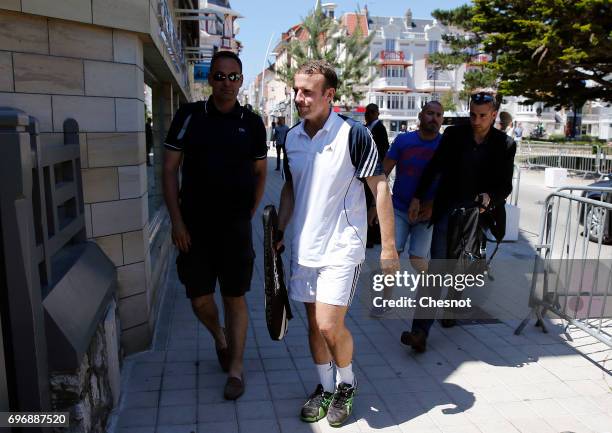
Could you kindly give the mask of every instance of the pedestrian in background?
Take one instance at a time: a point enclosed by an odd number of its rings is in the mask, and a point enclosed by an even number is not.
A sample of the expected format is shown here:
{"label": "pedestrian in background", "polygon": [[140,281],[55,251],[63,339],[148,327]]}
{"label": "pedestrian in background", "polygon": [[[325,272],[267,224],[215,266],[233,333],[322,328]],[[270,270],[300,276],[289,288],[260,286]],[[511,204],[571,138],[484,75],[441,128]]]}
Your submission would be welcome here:
{"label": "pedestrian in background", "polygon": [[[431,218],[433,226],[429,272],[435,274],[446,274],[448,270],[446,266],[450,214],[452,210],[469,202],[479,201],[485,209],[492,205],[504,207],[504,201],[512,190],[512,180],[514,159],[516,148],[514,140],[501,131],[493,127],[497,114],[497,104],[495,92],[484,90],[472,94],[470,98],[470,121],[468,125],[450,126],[445,130],[437,150],[423,173],[408,210],[409,221],[417,222],[428,192],[438,176],[439,184],[434,200]],[[417,306],[412,324],[412,329],[401,334],[401,342],[411,347],[417,352],[425,352],[426,343],[436,312],[436,308],[424,308]],[[420,286],[417,293],[417,299],[424,297],[439,298],[441,290],[439,286],[429,287]],[[454,318],[442,323],[446,327],[455,326]]]}

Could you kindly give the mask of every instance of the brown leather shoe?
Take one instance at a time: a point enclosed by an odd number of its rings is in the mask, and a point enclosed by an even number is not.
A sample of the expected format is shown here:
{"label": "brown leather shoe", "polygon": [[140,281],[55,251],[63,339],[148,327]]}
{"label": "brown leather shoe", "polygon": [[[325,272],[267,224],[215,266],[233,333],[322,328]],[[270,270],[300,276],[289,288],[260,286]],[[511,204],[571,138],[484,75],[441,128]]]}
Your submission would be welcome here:
{"label": "brown leather shoe", "polygon": [[411,346],[414,351],[418,353],[422,353],[426,351],[426,344],[427,336],[424,331],[420,330],[410,332],[408,331],[403,332],[401,336],[401,342],[406,345]]}
{"label": "brown leather shoe", "polygon": [[244,378],[242,375],[241,378],[232,377],[228,377],[224,390],[224,398],[228,400],[235,400],[239,398],[243,394],[245,390],[244,383]]}

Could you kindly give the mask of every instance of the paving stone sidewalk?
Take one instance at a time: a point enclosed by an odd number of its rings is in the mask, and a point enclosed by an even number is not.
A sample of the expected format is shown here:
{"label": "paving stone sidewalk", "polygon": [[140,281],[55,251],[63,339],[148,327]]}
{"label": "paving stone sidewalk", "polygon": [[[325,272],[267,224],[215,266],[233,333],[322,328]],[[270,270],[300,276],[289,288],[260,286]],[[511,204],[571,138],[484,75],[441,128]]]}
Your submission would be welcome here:
{"label": "paving stone sidewalk", "polygon": [[[606,356],[595,363],[572,347],[583,335],[574,331],[571,340],[553,325],[549,334],[543,334],[530,324],[520,337],[514,335],[515,321],[481,324],[444,329],[435,324],[426,354],[414,355],[399,343],[400,333],[410,326],[407,318],[371,319],[368,315],[367,275],[361,275],[358,297],[349,311],[347,322],[355,341],[354,367],[359,383],[353,414],[345,426],[335,430],[324,420],[314,424],[302,423],[298,417],[301,406],[318,381],[309,353],[305,315],[302,305],[292,305],[295,315],[286,338],[280,342],[271,341],[265,325],[263,299],[263,261],[260,217],[260,213],[253,219],[257,257],[251,290],[247,296],[251,316],[245,359],[246,393],[236,402],[224,401],[222,393],[226,378],[217,363],[212,339],[193,314],[172,265],[152,350],[129,357],[124,364],[121,404],[108,433],[278,433],[328,432],[359,433],[373,432],[396,433],[505,433],[612,432],[612,379],[606,362],[611,352],[604,347],[595,351]],[[270,157],[266,195],[262,204],[278,203],[282,179]],[[376,262],[377,250],[367,250],[368,262]]]}

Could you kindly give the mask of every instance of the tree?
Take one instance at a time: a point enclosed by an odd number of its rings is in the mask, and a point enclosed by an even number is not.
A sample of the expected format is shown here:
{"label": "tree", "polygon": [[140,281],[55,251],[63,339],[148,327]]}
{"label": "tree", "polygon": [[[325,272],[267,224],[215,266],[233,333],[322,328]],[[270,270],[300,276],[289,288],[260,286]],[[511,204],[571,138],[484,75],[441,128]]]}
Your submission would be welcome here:
{"label": "tree", "polygon": [[440,102],[442,105],[445,111],[451,112],[455,112],[457,109],[457,105],[455,102],[455,95],[453,91],[449,92],[447,92],[443,94],[440,100]]}
{"label": "tree", "polygon": [[[600,99],[612,103],[612,59],[612,8],[610,0],[473,0],[473,5],[445,11],[437,10],[432,13],[442,24],[462,28],[470,37],[466,39],[465,34],[446,35],[445,40],[451,44],[455,53],[488,54],[491,60],[480,78],[489,73],[497,76],[500,95],[526,96],[528,104],[539,100],[549,106],[562,107],[580,107],[588,100]],[[476,72],[472,78],[478,78]]]}
{"label": "tree", "polygon": [[482,88],[494,88],[497,84],[497,75],[496,71],[490,68],[485,65],[481,65],[479,69],[468,70],[464,75],[463,83],[464,85],[463,90],[459,93],[459,97],[466,100],[475,89]]}
{"label": "tree", "polygon": [[438,76],[438,72],[455,70],[460,65],[466,62],[469,56],[462,53],[450,53],[436,52],[429,55],[427,59],[427,64],[433,68],[434,72],[433,78],[434,84],[434,94],[436,91],[436,83]]}
{"label": "tree", "polygon": [[336,99],[341,101],[346,105],[355,104],[363,98],[364,93],[361,89],[369,84],[374,77],[369,77],[369,69],[376,64],[369,57],[369,46],[374,34],[368,36],[363,34],[359,26],[351,35],[347,34],[337,21],[325,15],[319,3],[317,3],[317,7],[302,21],[301,27],[308,37],[303,41],[294,36],[286,47],[292,66],[278,69],[278,76],[291,87],[297,66],[311,59],[325,60],[335,67],[339,78],[339,83],[336,93]]}

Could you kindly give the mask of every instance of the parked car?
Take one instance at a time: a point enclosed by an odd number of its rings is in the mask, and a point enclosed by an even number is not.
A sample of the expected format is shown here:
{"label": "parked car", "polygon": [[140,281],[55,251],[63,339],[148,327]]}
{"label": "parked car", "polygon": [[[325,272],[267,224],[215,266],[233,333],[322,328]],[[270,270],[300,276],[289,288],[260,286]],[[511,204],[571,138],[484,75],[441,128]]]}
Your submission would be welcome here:
{"label": "parked car", "polygon": [[[588,236],[590,241],[598,242],[601,234],[603,231],[602,239],[602,243],[607,244],[612,244],[612,212],[603,208],[591,206],[587,205],[586,213],[582,203],[579,208],[579,214],[580,224],[585,226],[584,234]],[[612,203],[612,193],[608,193],[599,191],[583,191],[582,196],[593,200],[604,201],[608,203]],[[599,181],[593,183],[587,186],[594,187],[612,188],[612,174],[609,174]],[[583,223],[586,217],[586,224]]]}

